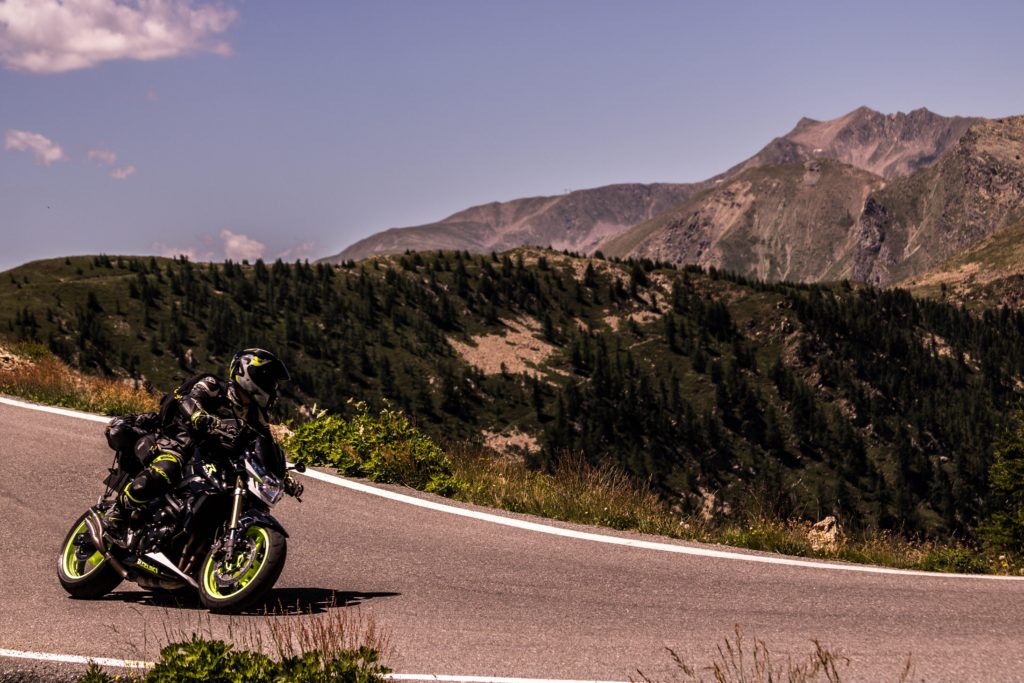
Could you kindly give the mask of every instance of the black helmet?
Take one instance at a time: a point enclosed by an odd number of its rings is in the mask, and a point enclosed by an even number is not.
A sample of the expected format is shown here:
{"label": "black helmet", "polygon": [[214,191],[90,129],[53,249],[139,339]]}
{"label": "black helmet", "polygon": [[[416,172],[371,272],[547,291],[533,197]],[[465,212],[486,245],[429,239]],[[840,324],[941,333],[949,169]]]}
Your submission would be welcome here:
{"label": "black helmet", "polygon": [[257,348],[248,348],[236,353],[229,366],[229,378],[242,390],[249,394],[257,404],[264,408],[271,408],[277,397],[278,382],[290,380],[290,375],[283,362],[270,352]]}

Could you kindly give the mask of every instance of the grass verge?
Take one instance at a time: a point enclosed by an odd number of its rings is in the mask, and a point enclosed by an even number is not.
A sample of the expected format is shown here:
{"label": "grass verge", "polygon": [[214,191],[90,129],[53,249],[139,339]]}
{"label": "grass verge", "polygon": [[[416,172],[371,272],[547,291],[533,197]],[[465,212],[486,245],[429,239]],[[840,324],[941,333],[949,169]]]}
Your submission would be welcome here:
{"label": "grass verge", "polygon": [[214,624],[208,615],[190,630],[166,625],[159,660],[143,673],[113,677],[93,663],[80,679],[78,683],[111,683],[115,681],[134,681],[152,683],[216,681],[222,683],[313,683],[321,681],[343,683],[383,683],[390,669],[382,663],[390,651],[390,636],[378,626],[372,616],[365,616],[357,609],[329,609],[319,614],[303,614],[286,610],[268,611],[264,620],[232,620],[227,623],[226,632],[216,638]]}

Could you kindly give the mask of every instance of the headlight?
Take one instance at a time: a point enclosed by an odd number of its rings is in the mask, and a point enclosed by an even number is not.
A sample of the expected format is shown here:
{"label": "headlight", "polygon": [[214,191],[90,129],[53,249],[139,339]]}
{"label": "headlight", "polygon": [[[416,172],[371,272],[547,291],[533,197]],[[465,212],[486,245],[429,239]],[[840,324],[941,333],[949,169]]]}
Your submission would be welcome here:
{"label": "headlight", "polygon": [[247,459],[245,463],[247,471],[249,475],[247,488],[255,496],[268,505],[275,505],[284,495],[283,483],[272,475],[263,471],[257,464]]}

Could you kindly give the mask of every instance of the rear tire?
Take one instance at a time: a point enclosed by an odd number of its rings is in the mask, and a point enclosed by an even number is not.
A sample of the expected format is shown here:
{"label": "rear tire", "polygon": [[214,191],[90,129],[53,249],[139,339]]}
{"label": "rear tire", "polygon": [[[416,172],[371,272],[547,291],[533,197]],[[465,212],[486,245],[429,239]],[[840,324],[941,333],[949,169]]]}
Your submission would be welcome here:
{"label": "rear tire", "polygon": [[[65,591],[73,597],[86,599],[100,597],[110,592],[124,580],[119,573],[112,568],[108,562],[92,543],[85,520],[90,512],[85,512],[73,525],[64,540],[58,560],[58,578]],[[87,554],[89,550],[94,552]]]}
{"label": "rear tire", "polygon": [[243,610],[261,601],[274,585],[283,570],[287,553],[286,537],[275,529],[254,525],[248,528],[236,547],[234,558],[225,558],[222,550],[212,548],[205,558],[199,577],[199,590],[201,603],[213,612],[234,612]]}

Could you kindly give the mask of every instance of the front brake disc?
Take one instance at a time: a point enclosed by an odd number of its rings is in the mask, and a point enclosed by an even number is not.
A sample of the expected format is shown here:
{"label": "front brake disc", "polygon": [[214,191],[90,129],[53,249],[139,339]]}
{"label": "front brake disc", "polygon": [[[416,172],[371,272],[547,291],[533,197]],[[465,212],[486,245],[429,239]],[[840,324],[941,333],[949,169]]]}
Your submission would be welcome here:
{"label": "front brake disc", "polygon": [[251,541],[245,540],[246,549],[240,552],[236,550],[234,557],[219,562],[214,572],[214,580],[219,588],[224,588],[236,584],[248,571],[252,566],[255,559],[255,544]]}

